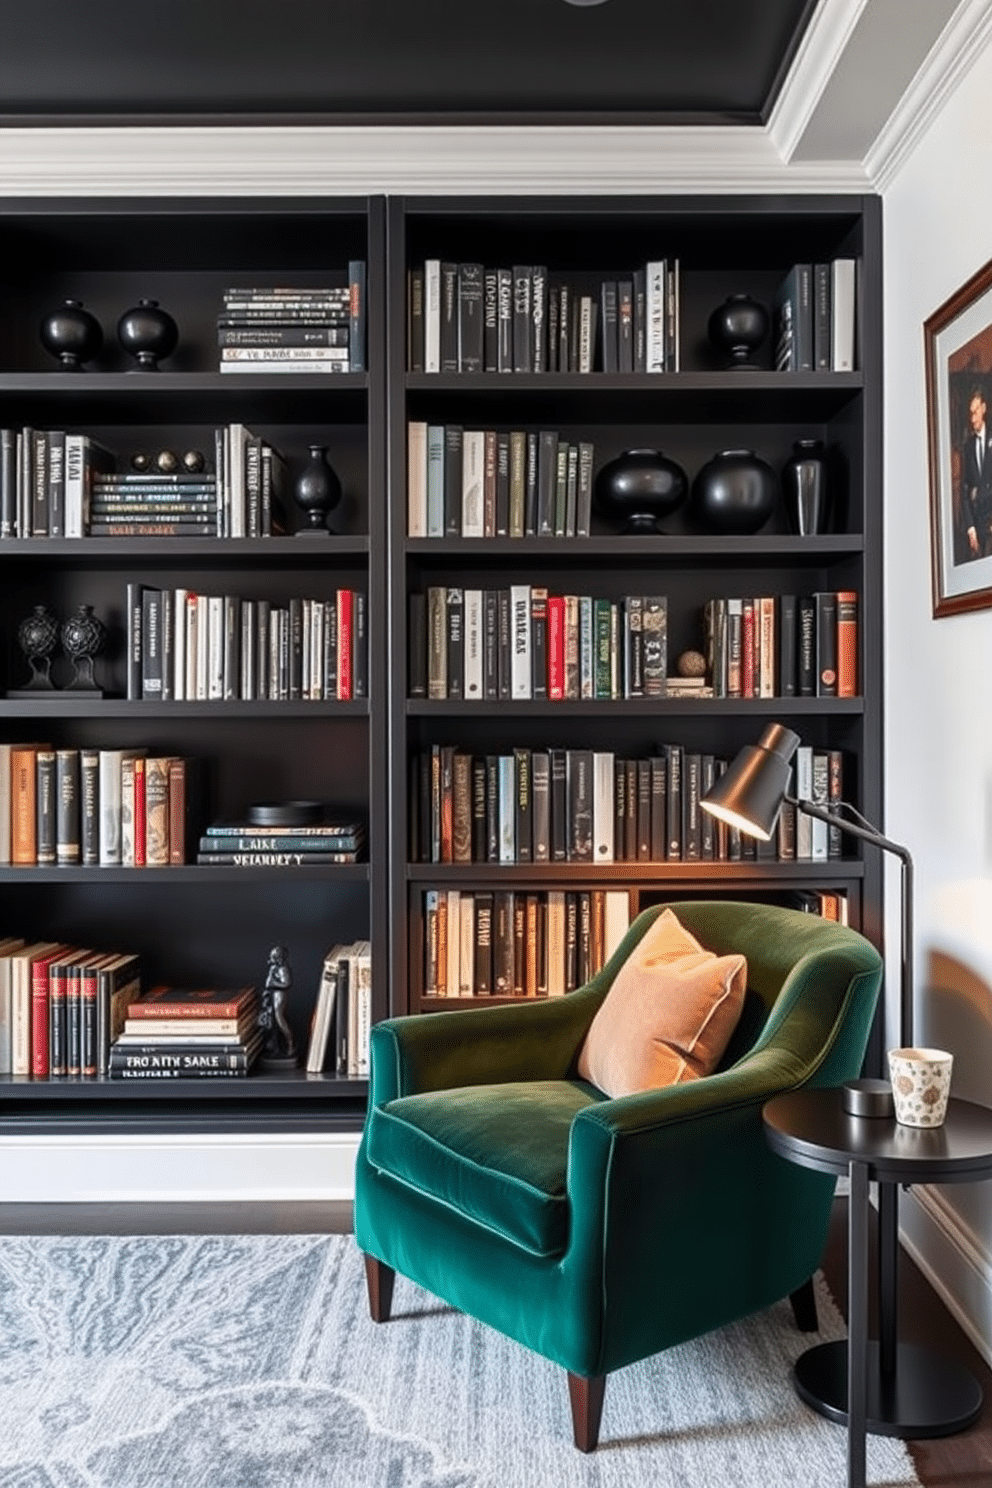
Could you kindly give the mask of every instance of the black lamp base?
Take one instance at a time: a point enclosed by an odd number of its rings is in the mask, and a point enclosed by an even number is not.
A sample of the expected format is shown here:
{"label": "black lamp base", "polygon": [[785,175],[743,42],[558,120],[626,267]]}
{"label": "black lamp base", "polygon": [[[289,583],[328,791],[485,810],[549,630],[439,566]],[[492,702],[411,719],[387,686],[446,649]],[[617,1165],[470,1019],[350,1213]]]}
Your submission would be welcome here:
{"label": "black lamp base", "polygon": [[[870,1434],[910,1439],[939,1437],[963,1431],[979,1417],[982,1405],[982,1390],[976,1378],[967,1370],[943,1356],[911,1344],[897,1344],[895,1368],[890,1377],[882,1378],[878,1342],[869,1340],[866,1363],[868,1387],[867,1430]],[[848,1357],[846,1340],[816,1346],[799,1357],[792,1372],[796,1392],[809,1406],[836,1423],[847,1424],[848,1380]]]}
{"label": "black lamp base", "polygon": [[847,1081],[842,1088],[842,1100],[845,1111],[854,1116],[882,1119],[894,1117],[894,1103],[891,1084],[886,1080],[866,1078]]}

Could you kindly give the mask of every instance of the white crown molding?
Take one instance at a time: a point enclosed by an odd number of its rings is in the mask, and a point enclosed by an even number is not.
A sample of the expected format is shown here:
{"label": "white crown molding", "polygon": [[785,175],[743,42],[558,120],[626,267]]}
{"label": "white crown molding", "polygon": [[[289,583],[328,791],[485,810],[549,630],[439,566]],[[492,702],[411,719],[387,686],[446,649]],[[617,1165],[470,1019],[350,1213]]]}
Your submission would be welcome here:
{"label": "white crown molding", "polygon": [[768,122],[768,134],[781,159],[786,162],[790,161],[826,86],[869,0],[822,0],[806,30]]}
{"label": "white crown molding", "polygon": [[887,121],[864,159],[865,174],[875,190],[884,191],[916,143],[987,45],[992,34],[992,7],[987,0],[964,0],[949,22]]}
{"label": "white crown molding", "polygon": [[18,197],[73,196],[461,194],[676,193],[790,191],[862,192],[868,184],[860,162],[784,162],[765,130],[743,126],[663,127],[618,126],[557,128],[548,126],[265,126],[0,128],[0,195]]}

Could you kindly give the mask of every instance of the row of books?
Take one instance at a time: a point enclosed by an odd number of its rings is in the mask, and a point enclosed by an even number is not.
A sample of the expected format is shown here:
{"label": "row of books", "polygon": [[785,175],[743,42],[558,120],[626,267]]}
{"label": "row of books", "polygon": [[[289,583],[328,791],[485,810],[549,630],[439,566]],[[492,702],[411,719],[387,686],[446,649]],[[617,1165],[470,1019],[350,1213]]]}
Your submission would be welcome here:
{"label": "row of books", "polygon": [[160,984],[125,1005],[123,1023],[111,1040],[106,1074],[114,1080],[157,1080],[243,1077],[248,1074],[261,1053],[264,1039],[259,1023],[259,999],[255,986],[249,985],[228,989],[189,989]]}
{"label": "row of books", "polygon": [[703,615],[713,696],[733,698],[811,696],[855,697],[858,692],[858,595],[856,591],[818,591],[812,594],[751,597],[723,597],[706,602]]}
{"label": "row of books", "polygon": [[108,1073],[111,1044],[124,1025],[127,1007],[140,995],[139,957],[132,953],[101,952],[52,941],[26,942],[22,937],[0,939],[0,1076],[71,1077],[94,1079]]}
{"label": "row of books", "polygon": [[370,941],[361,939],[350,943],[338,943],[330,949],[324,959],[304,1066],[308,1073],[330,1072],[355,1078],[366,1078],[369,1073],[369,1052],[371,1021],[372,983]]}
{"label": "row of books", "polygon": [[583,699],[658,698],[667,695],[667,598],[661,595],[636,595],[615,599],[550,594],[546,587],[520,584],[500,589],[465,589],[455,586],[432,586],[409,597],[409,695],[431,699],[462,698],[473,700],[526,699],[574,700]]}
{"label": "row of books", "polygon": [[423,893],[424,997],[516,996],[533,998],[564,995],[583,985],[606,963],[630,926],[630,896],[626,890],[600,890],[524,892],[429,889]]}
{"label": "row of books", "polygon": [[355,819],[342,819],[334,822],[302,826],[273,826],[262,828],[248,821],[227,821],[211,823],[200,838],[196,862],[201,865],[247,867],[264,866],[292,867],[319,864],[341,864],[357,862],[366,840],[365,824]]}
{"label": "row of books", "polygon": [[600,280],[596,292],[587,292],[571,282],[550,282],[547,266],[525,265],[491,268],[478,263],[457,263],[431,259],[408,270],[408,370],[428,373],[531,372],[669,372],[679,370],[680,273],[678,261],[653,260],[622,278]]}
{"label": "row of books", "polygon": [[412,420],[408,425],[408,533],[409,537],[590,536],[594,447],[589,441],[569,442],[554,431],[519,431],[469,430],[459,425],[437,425]]}
{"label": "row of books", "polygon": [[849,904],[846,890],[793,890],[786,896],[787,902],[786,906],[844,924],[849,924]]}
{"label": "row of books", "polygon": [[773,309],[774,363],[776,370],[793,371],[833,370],[852,371],[856,364],[856,259],[838,258],[830,262],[793,264],[776,291]]}
{"label": "row of books", "polygon": [[[411,786],[411,857],[420,863],[587,863],[687,861],[822,860],[841,857],[841,827],[815,820],[792,807],[784,807],[774,840],[763,844],[700,809],[700,801],[727,767],[726,759],[670,742],[643,758],[622,758],[609,751],[578,748],[514,749],[509,753],[473,754],[448,745],[434,745],[414,758]],[[794,768],[795,796],[826,806],[843,799],[843,752],[800,746]]]}
{"label": "row of books", "polygon": [[306,373],[360,372],[366,370],[366,261],[351,260],[347,269],[347,283],[343,286],[232,287],[224,291],[222,309],[217,319],[217,338],[221,373],[301,372]]}
{"label": "row of books", "polygon": [[144,748],[57,748],[45,743],[0,744],[0,863],[18,866],[91,866],[161,867],[186,863],[187,847],[198,810],[199,760],[155,754]]}
{"label": "row of books", "polygon": [[339,588],[326,599],[293,597],[283,607],[266,600],[201,594],[183,587],[160,590],[131,581],[127,587],[127,698],[164,701],[257,700],[345,700],[368,697],[368,641],[366,591]]}

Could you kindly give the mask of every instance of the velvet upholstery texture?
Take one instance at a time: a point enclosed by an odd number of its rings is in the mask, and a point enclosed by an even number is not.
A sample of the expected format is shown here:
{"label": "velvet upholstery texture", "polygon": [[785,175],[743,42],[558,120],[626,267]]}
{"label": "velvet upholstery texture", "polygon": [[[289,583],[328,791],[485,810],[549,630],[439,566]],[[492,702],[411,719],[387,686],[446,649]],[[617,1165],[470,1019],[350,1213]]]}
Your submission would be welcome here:
{"label": "velvet upholstery texture", "polygon": [[671,906],[689,932],[716,955],[741,953],[748,962],[748,987],[741,1017],[716,1072],[693,1081],[607,1100],[577,1077],[578,1050],[615,976],[661,910],[643,911],[603,970],[584,987],[564,998],[388,1020],[372,1030],[370,1101],[356,1169],[355,1231],[358,1247],[441,1298],[580,1376],[598,1376],[769,1305],[798,1288],[817,1269],[826,1233],[835,1180],[789,1164],[771,1153],[763,1134],[760,1109],[771,1096],[804,1086],[832,1086],[859,1074],[881,980],[881,959],[869,942],[853,930],[796,911],[732,901],[681,901]]}

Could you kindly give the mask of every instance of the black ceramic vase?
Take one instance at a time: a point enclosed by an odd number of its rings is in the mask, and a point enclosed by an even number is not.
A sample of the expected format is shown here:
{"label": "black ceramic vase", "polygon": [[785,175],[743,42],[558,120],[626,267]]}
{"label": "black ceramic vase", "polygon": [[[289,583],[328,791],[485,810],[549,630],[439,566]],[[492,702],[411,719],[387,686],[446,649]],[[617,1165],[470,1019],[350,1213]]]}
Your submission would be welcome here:
{"label": "black ceramic vase", "polygon": [[94,614],[92,606],[85,604],[78,606],[76,613],[64,622],[61,629],[61,639],[63,650],[73,663],[74,675],[66,690],[103,694],[96,685],[94,675],[94,660],[103,650],[106,640],[106,629],[102,621]]}
{"label": "black ceramic vase", "polygon": [[697,473],[692,489],[692,514],[706,532],[722,535],[748,535],[756,533],[772,515],[778,498],[778,482],[772,467],[751,450],[731,449],[716,453]]}
{"label": "black ceramic vase", "polygon": [[139,371],[157,371],[161,360],[172,354],[178,343],[178,328],[173,318],[160,307],[156,299],[141,299],[137,306],[125,312],[118,322],[117,335],[122,348],[136,359]]}
{"label": "black ceramic vase", "polygon": [[84,363],[93,359],[102,347],[103,333],[99,322],[77,299],[66,298],[59,309],[52,312],[40,322],[39,337],[45,349],[60,361],[62,369],[68,371],[80,371]]}
{"label": "black ceramic vase", "polygon": [[309,457],[296,479],[294,487],[294,499],[307,516],[307,525],[298,532],[297,536],[327,533],[327,516],[340,502],[342,495],[341,483],[336,473],[326,460],[326,447],[314,444],[309,447]]}
{"label": "black ceramic vase", "polygon": [[782,485],[786,515],[792,532],[805,536],[827,532],[830,518],[827,466],[823,442],[815,439],[803,439],[793,443],[793,452],[782,469]]}
{"label": "black ceramic vase", "polygon": [[628,534],[650,534],[659,531],[658,523],[677,509],[685,499],[688,492],[688,481],[685,471],[674,461],[656,449],[638,448],[625,451],[602,467],[596,476],[595,495],[597,509],[609,521]]}
{"label": "black ceramic vase", "polygon": [[55,688],[51,676],[51,663],[59,645],[59,630],[57,618],[46,604],[36,604],[29,615],[20,622],[17,632],[18,645],[28,662],[31,670],[30,679],[20,693],[54,692]]}
{"label": "black ceramic vase", "polygon": [[746,369],[754,366],[753,357],[763,344],[769,328],[769,315],[763,304],[746,294],[733,294],[711,313],[708,323],[708,335],[711,343],[723,356],[726,367],[730,369]]}

